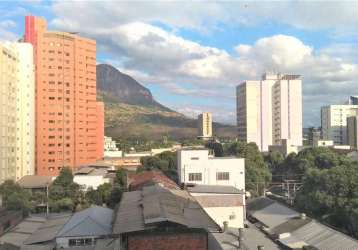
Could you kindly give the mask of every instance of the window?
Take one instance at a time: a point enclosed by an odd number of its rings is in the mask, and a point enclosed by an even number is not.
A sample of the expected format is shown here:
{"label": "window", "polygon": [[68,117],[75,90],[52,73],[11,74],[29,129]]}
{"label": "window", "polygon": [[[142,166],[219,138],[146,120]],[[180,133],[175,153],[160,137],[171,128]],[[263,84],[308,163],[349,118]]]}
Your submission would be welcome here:
{"label": "window", "polygon": [[229,180],[230,178],[229,172],[218,172],[217,175],[217,180]]}
{"label": "window", "polygon": [[199,160],[199,157],[191,157],[191,160]]}
{"label": "window", "polygon": [[189,173],[189,181],[202,181],[202,173]]}
{"label": "window", "polygon": [[95,239],[90,238],[86,238],[84,239],[70,239],[69,242],[69,246],[79,246],[94,245],[96,241]]}

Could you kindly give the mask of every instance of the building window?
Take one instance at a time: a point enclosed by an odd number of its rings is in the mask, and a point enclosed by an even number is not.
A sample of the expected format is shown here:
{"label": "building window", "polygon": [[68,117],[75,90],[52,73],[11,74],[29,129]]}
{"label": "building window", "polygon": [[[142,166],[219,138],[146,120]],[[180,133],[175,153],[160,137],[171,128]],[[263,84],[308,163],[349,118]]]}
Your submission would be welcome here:
{"label": "building window", "polygon": [[191,160],[199,160],[199,157],[191,157]]}
{"label": "building window", "polygon": [[89,238],[85,239],[70,239],[69,242],[69,246],[83,246],[94,245],[95,241],[95,239]]}
{"label": "building window", "polygon": [[202,181],[202,173],[189,173],[189,181]]}
{"label": "building window", "polygon": [[229,172],[218,172],[217,175],[217,180],[229,180],[230,178]]}

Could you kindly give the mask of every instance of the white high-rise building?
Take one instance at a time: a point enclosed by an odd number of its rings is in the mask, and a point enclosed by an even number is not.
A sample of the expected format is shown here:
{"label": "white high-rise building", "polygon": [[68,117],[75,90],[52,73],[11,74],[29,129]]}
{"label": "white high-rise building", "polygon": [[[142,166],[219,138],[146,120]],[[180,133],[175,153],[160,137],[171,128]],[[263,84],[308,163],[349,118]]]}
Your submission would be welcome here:
{"label": "white high-rise building", "polygon": [[198,115],[198,137],[201,138],[211,138],[213,134],[212,131],[212,114],[207,112],[201,113],[203,114]]}
{"label": "white high-rise building", "polygon": [[13,47],[19,58],[17,66],[17,77],[18,83],[16,87],[16,181],[27,175],[33,175],[35,167],[35,88],[34,75],[33,52],[33,48],[31,44],[27,43],[14,43]]}
{"label": "white high-rise building", "polygon": [[34,155],[35,151],[34,144],[35,136],[34,119],[34,97],[35,93],[32,45],[23,43],[5,43],[0,45],[0,117],[0,183],[8,179],[18,180],[25,175],[29,175],[34,174]]}
{"label": "white high-rise building", "polygon": [[0,44],[0,183],[8,179],[15,180],[16,172],[16,98],[17,76],[17,70],[18,58],[16,52],[7,45]]}
{"label": "white high-rise building", "polygon": [[334,144],[339,145],[348,145],[347,122],[347,118],[351,116],[358,116],[358,105],[351,105],[347,104],[345,105],[333,105],[325,106],[321,108],[321,116],[322,138],[325,140],[330,140],[334,141]]}
{"label": "white high-rise building", "polygon": [[302,82],[299,75],[275,74],[264,74],[261,81],[246,81],[237,86],[237,120],[239,140],[249,143],[250,142],[256,143],[260,151],[268,151],[269,145],[281,145],[282,140],[286,139],[294,146],[302,146]]}

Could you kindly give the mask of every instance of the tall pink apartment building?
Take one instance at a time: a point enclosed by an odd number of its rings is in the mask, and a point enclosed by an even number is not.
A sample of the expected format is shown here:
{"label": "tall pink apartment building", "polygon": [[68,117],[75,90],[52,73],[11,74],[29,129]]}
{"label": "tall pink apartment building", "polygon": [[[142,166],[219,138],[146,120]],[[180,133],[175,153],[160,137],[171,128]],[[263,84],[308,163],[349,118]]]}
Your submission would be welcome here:
{"label": "tall pink apartment building", "polygon": [[76,168],[82,165],[93,162],[103,157],[103,142],[104,134],[103,103],[96,102],[96,41],[84,38],[76,34],[64,32],[47,30],[47,23],[43,18],[32,16],[26,16],[25,22],[26,26],[24,40],[32,44],[34,49],[35,79],[36,83],[35,87],[36,95],[35,99],[36,153],[35,158],[36,174],[54,176],[64,167]]}
{"label": "tall pink apartment building", "polygon": [[237,120],[239,140],[246,142],[255,142],[260,150],[266,153],[271,145],[281,145],[283,139],[292,145],[297,146],[302,146],[302,82],[299,75],[275,74],[264,74],[261,81],[246,81],[237,86]]}

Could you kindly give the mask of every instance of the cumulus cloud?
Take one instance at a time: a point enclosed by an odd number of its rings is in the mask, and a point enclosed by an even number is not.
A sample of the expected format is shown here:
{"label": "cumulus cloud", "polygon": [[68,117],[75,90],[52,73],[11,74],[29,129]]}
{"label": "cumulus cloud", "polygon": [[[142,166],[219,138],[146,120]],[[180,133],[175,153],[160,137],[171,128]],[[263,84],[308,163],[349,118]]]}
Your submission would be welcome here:
{"label": "cumulus cloud", "polygon": [[[174,94],[210,98],[219,106],[221,102],[228,99],[232,100],[231,108],[226,109],[225,117],[230,117],[231,121],[235,120],[235,85],[246,79],[258,79],[263,72],[268,71],[299,74],[303,75],[304,107],[305,124],[318,123],[317,117],[321,105],[340,100],[344,96],[355,92],[358,73],[358,66],[348,55],[357,48],[353,46],[345,48],[345,56],[341,56],[334,46],[318,50],[295,37],[281,34],[261,38],[252,44],[241,44],[239,40],[232,53],[183,38],[176,33],[177,28],[204,30],[208,27],[216,27],[217,23],[224,22],[233,25],[251,25],[267,20],[283,23],[304,29],[323,29],[329,27],[343,30],[358,24],[358,3],[351,3],[347,9],[347,3],[310,4],[306,2],[279,3],[260,3],[250,2],[237,4],[227,3],[219,3],[198,4],[194,2],[180,4],[173,2],[150,3],[146,1],[137,4],[122,2],[117,3],[105,2],[72,2],[63,1],[53,3],[56,17],[51,24],[58,28],[71,31],[78,31],[97,40],[98,47],[116,61],[119,67],[144,83],[159,84]],[[224,113],[219,109],[213,109],[214,115]],[[348,15],[339,15],[341,9]]]}

